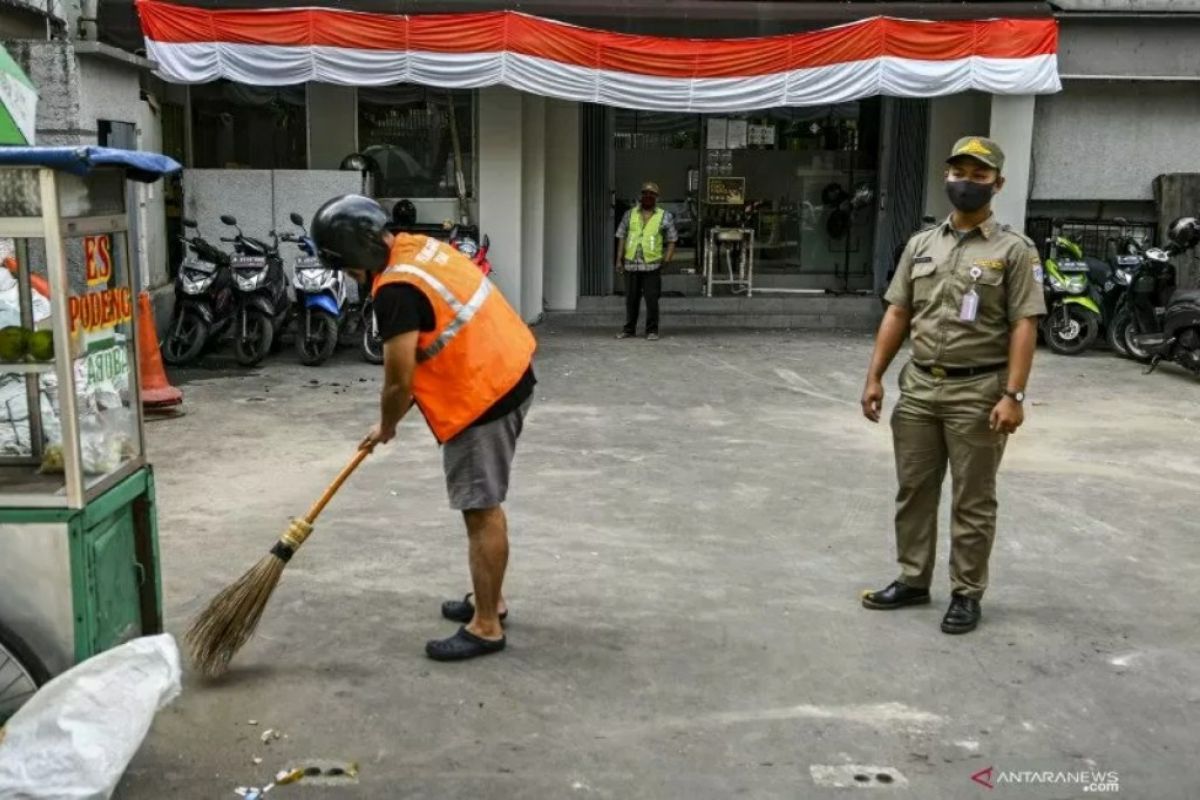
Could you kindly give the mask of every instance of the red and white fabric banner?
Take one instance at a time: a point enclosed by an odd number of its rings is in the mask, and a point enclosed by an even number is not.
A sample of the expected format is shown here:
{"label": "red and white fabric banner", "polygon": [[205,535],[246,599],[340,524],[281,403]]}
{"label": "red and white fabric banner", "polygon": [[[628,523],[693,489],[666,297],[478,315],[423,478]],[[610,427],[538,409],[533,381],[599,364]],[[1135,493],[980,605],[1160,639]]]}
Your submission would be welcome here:
{"label": "red and white fabric banner", "polygon": [[203,83],[223,78],[252,85],[287,85],[310,81],[361,86],[413,83],[442,88],[472,88],[501,85],[548,97],[648,110],[714,112],[829,104],[871,96],[930,97],[975,90],[996,94],[1034,94],[1058,92],[1057,25],[1053,19],[995,19],[975,21],[921,21],[876,17],[841,26],[796,34],[746,39],[681,39],[622,34],[590,29],[509,11],[446,15],[383,15],[322,8],[208,10],[150,0],[140,0],[138,7],[149,57],[158,63],[160,76],[177,83]]}

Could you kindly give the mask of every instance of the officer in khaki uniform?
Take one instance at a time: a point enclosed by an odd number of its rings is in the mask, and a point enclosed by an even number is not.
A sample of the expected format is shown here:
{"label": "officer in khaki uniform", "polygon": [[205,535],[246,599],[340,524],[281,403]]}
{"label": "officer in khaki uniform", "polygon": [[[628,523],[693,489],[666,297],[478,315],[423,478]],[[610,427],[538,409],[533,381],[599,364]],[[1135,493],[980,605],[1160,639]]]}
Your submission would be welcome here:
{"label": "officer in khaki uniform", "polygon": [[1004,153],[996,143],[980,136],[957,141],[945,168],[946,190],[955,210],[943,224],[915,235],[908,243],[884,300],[890,304],[880,327],[862,399],[864,416],[877,423],[882,409],[884,373],[910,334],[912,358],[899,377],[901,396],[891,419],[899,487],[895,521],[900,578],[882,590],[863,593],[862,604],[869,609],[890,609],[928,603],[936,549],[938,505],[947,464],[952,475],[951,604],[940,626],[945,633],[965,633],[977,627],[996,525],[996,478],[1008,436],[1022,424],[1024,394],[1035,348],[1038,317],[1045,313],[1040,260],[1032,240],[994,219],[991,200],[1003,186]]}

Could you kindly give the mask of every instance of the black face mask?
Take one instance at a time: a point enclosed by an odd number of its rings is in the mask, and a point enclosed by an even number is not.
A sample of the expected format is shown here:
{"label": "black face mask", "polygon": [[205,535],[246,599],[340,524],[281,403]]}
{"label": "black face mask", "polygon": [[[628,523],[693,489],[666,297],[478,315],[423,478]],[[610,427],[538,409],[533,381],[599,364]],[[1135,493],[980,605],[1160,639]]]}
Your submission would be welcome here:
{"label": "black face mask", "polygon": [[979,211],[990,203],[994,195],[995,183],[978,183],[967,180],[947,180],[945,184],[947,195],[952,205],[961,212],[972,213]]}

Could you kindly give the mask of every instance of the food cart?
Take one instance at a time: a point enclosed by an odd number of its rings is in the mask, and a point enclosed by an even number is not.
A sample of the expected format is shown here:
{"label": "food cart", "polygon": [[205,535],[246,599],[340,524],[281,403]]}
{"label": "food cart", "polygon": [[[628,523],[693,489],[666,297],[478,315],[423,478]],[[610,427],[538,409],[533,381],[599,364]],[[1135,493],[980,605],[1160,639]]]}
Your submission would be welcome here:
{"label": "food cart", "polygon": [[159,155],[93,147],[73,148],[0,148],[0,250],[6,269],[0,269],[0,724],[48,678],[95,654],[137,636],[162,631],[161,596],[153,474],[145,456],[138,370],[138,278],[130,259],[130,180],[152,182],[181,168],[175,161]]}

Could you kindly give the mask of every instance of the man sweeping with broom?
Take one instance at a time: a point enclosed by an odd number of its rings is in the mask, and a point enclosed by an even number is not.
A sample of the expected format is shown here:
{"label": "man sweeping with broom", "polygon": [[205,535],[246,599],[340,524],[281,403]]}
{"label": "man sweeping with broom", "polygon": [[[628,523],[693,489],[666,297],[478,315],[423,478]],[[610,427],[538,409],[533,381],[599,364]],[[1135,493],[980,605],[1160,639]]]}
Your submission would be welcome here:
{"label": "man sweeping with broom", "polygon": [[379,422],[367,435],[360,448],[369,451],[394,439],[397,425],[415,402],[443,449],[444,470],[451,507],[462,512],[467,527],[473,595],[442,604],[442,616],[465,624],[450,638],[428,642],[425,652],[436,661],[456,661],[497,652],[506,646],[501,620],[507,615],[501,591],[508,558],[507,522],[503,508],[516,444],[532,399],[535,380],[530,362],[537,346],[529,328],[472,261],[448,245],[426,236],[387,232],[389,217],[374,200],[349,194],[329,201],[317,211],[310,229],[323,263],[374,283],[374,308],[384,352],[384,375]]}
{"label": "man sweeping with broom", "polygon": [[451,507],[463,512],[469,539],[469,562],[474,591],[462,600],[442,603],[442,616],[464,624],[451,638],[427,642],[426,654],[438,661],[458,661],[498,652],[507,645],[501,621],[508,615],[501,592],[508,559],[507,521],[503,510],[516,444],[532,399],[535,382],[531,362],[537,344],[527,326],[471,260],[449,246],[426,236],[388,233],[389,217],[375,201],[352,194],[328,200],[315,215],[310,231],[325,266],[345,271],[374,288],[374,308],[384,346],[384,376],[379,423],[370,430],[356,455],[304,517],[295,520],[266,555],[241,578],[218,594],[186,633],[191,655],[202,673],[217,676],[252,635],[286,565],[311,533],[313,524],[332,496],[368,454],[394,438],[397,425],[415,403],[443,448],[445,474]]}

